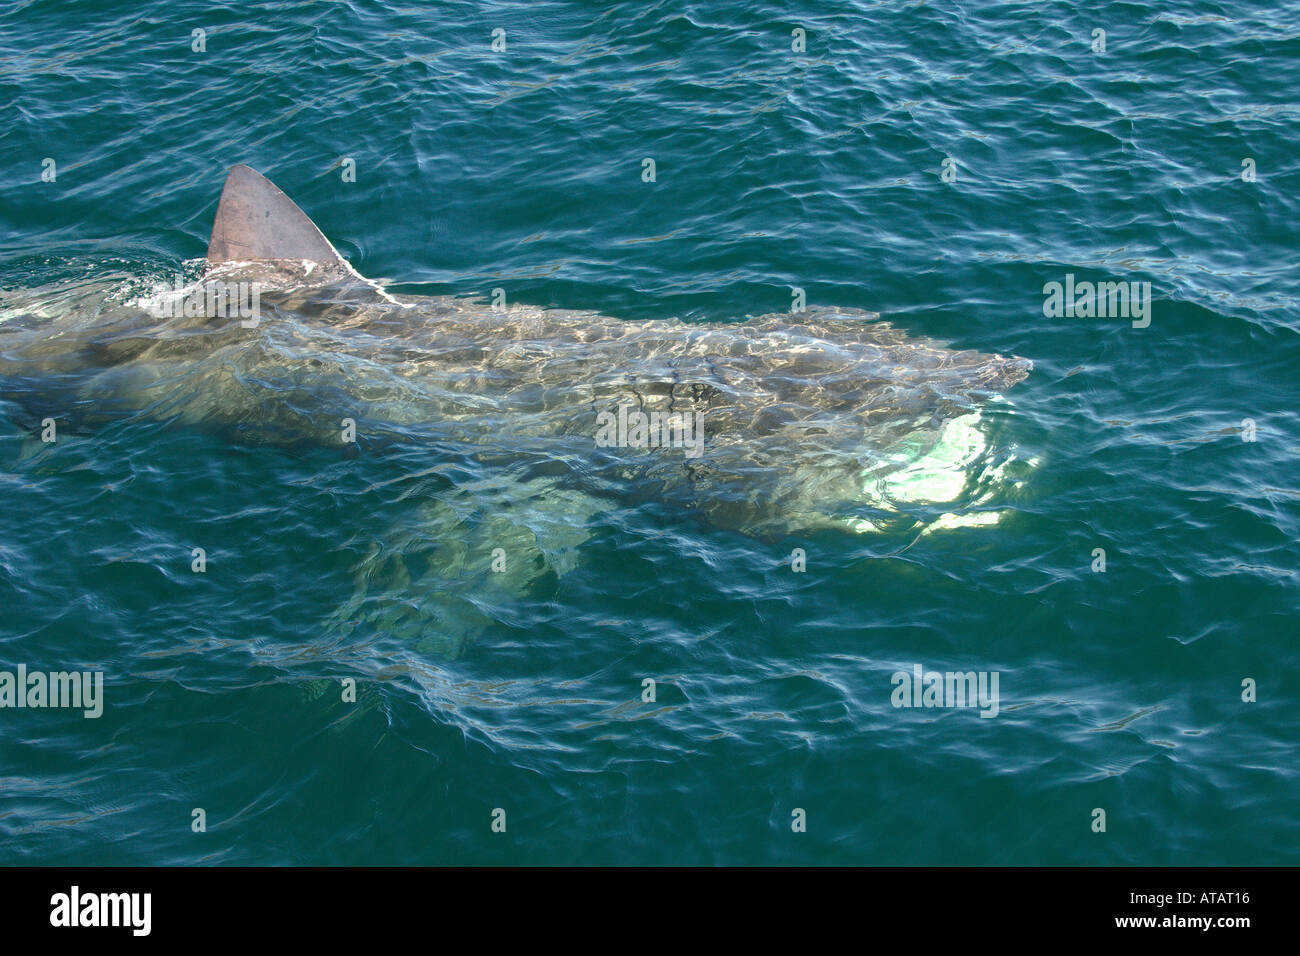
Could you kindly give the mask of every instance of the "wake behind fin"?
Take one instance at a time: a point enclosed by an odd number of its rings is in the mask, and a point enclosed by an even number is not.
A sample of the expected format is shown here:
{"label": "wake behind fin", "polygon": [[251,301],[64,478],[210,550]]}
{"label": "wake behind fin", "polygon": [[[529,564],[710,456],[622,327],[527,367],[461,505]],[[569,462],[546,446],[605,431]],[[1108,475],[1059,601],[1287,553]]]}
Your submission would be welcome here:
{"label": "wake behind fin", "polygon": [[319,229],[301,209],[268,179],[246,165],[235,165],[229,170],[220,199],[207,252],[210,267],[229,262],[252,262],[266,260],[303,260],[353,271]]}

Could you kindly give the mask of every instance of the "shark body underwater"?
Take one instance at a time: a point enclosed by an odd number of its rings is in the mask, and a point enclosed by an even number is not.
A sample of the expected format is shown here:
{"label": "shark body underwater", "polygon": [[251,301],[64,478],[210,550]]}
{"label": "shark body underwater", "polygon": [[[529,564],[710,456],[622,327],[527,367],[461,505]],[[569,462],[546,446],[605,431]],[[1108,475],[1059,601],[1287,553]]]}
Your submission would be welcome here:
{"label": "shark body underwater", "polygon": [[[354,451],[420,444],[428,450],[429,479],[389,524],[368,522],[373,535],[355,572],[352,598],[330,618],[329,628],[377,628],[411,637],[427,648],[453,657],[494,617],[494,607],[524,593],[549,571],[560,576],[573,568],[598,516],[646,500],[699,516],[706,525],[769,541],[818,532],[924,531],[955,523],[991,523],[996,511],[954,515],[944,505],[960,500],[977,472],[996,470],[980,413],[1033,368],[1028,359],[957,350],[906,334],[867,311],[816,307],[734,323],[619,319],[587,312],[489,304],[458,297],[395,297],[356,273],[303,212],[271,182],[245,165],[230,169],[218,206],[202,281],[260,288],[257,320],[189,313],[179,301],[195,291],[154,287],[144,298],[108,287],[52,296],[47,289],[8,297],[0,324],[0,390],[34,412],[107,418],[132,416],[232,430],[241,442],[346,446],[344,418],[356,423]],[[42,383],[42,409],[31,409],[32,382]]]}

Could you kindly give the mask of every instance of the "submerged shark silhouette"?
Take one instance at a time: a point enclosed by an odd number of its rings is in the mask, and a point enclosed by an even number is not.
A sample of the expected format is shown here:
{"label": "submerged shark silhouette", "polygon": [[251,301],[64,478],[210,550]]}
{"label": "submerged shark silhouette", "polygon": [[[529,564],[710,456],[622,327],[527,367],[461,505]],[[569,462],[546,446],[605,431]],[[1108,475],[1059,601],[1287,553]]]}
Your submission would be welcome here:
{"label": "submerged shark silhouette", "polygon": [[502,309],[462,298],[395,296],[356,273],[311,220],[269,180],[242,164],[230,169],[220,198],[201,282],[256,285],[258,316],[216,316],[176,305],[197,288],[165,289],[135,300],[106,289],[94,305],[31,301],[0,322],[0,379],[41,379],[58,390],[49,404],[232,428],[244,441],[346,443],[345,419],[354,422],[357,442],[378,448],[422,442],[447,469],[418,505],[372,541],[351,601],[332,619],[336,627],[374,626],[407,633],[452,655],[491,617],[493,600],[520,594],[542,574],[570,569],[595,517],[630,502],[656,501],[698,514],[711,525],[769,539],[834,527],[852,531],[923,530],[940,520],[944,503],[958,501],[974,475],[996,469],[979,409],[1025,378],[1033,365],[1025,359],[948,348],[904,333],[861,310],[816,308],[739,323],[622,320],[591,313],[513,305]]}

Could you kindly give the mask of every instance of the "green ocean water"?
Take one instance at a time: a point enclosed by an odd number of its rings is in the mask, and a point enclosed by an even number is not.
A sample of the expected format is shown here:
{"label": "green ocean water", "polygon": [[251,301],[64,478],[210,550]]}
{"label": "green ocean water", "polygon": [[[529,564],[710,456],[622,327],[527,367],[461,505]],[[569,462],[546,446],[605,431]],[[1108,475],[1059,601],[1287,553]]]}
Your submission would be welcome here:
{"label": "green ocean water", "polygon": [[[1300,4],[989,3],[85,3],[17,0],[0,9],[0,666],[104,672],[104,713],[0,708],[0,864],[1292,864],[1298,862],[1300,317],[1295,268],[1300,242]],[[542,576],[454,654],[379,626],[340,638],[323,625],[348,598],[365,535],[404,520],[442,462],[438,447],[332,448],[254,441],[253,427],[201,428],[127,410],[61,407],[60,383],[15,373],[6,360],[6,327],[130,296],[198,267],[226,169],[239,162],[264,172],[293,197],[359,271],[406,295],[476,295],[639,320],[734,321],[790,309],[793,286],[815,305],[873,310],[908,333],[1035,362],[986,425],[1023,466],[1015,483],[973,473],[961,503],[999,516],[988,526],[762,539],[706,526],[660,502],[639,499],[592,521],[571,571]],[[890,675],[912,669],[998,672],[1001,710],[895,708]],[[1044,315],[1044,284],[1067,280],[1150,282],[1150,326],[1115,317]],[[45,414],[75,422],[51,445],[39,440]],[[791,571],[791,549],[806,550],[807,572]],[[206,550],[207,571],[191,572],[192,548]]]}

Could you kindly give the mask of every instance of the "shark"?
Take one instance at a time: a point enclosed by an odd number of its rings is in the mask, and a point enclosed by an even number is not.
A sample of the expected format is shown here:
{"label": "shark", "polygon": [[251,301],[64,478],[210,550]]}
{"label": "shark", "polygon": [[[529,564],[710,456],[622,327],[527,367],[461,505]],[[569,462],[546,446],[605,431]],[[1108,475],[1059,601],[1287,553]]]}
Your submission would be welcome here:
{"label": "shark", "polygon": [[344,634],[363,628],[408,636],[420,646],[453,657],[542,577],[572,572],[600,516],[647,501],[718,530],[772,542],[817,533],[892,533],[995,521],[996,510],[957,513],[971,485],[1006,463],[992,448],[983,413],[1032,371],[1030,359],[955,348],[908,333],[866,310],[820,306],[737,321],[640,320],[467,297],[401,295],[358,273],[298,206],[271,181],[247,165],[235,165],[226,176],[200,276],[173,285],[86,287],[7,294],[0,329],[0,392],[43,403],[36,415],[76,416],[75,428],[118,416],[143,415],[178,425],[225,429],[239,442],[337,447],[347,455],[423,446],[431,463],[398,519],[367,534],[349,597],[325,625]]}

